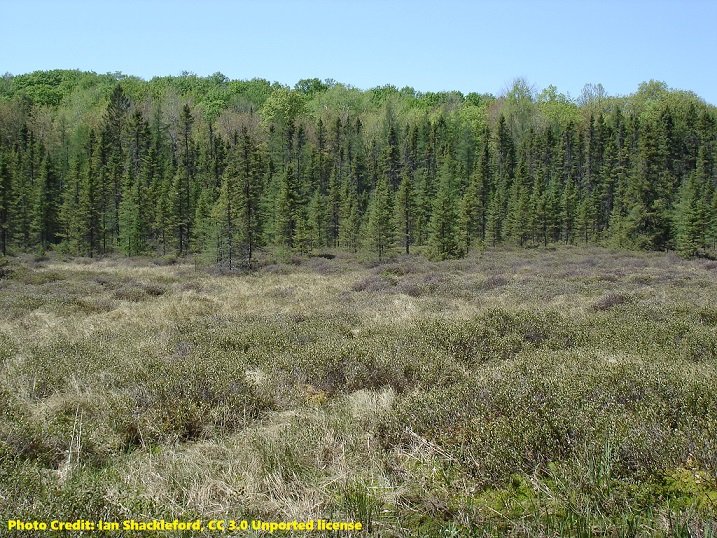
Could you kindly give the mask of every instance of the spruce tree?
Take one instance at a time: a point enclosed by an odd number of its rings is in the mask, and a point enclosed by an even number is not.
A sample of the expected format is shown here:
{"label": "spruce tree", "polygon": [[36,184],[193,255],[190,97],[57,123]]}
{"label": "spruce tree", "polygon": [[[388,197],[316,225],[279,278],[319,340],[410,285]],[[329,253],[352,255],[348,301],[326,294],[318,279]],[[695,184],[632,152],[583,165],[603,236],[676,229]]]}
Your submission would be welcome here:
{"label": "spruce tree", "polygon": [[327,224],[327,240],[329,245],[333,247],[338,246],[339,240],[339,235],[341,216],[341,186],[339,181],[337,169],[335,167],[330,177],[326,204],[327,212],[326,216]]}
{"label": "spruce tree", "polygon": [[453,181],[450,171],[450,165],[446,162],[441,169],[439,186],[434,203],[430,225],[429,250],[431,257],[440,260],[458,257],[463,253],[459,244],[458,231],[458,218],[452,185]]}
{"label": "spruce tree", "polygon": [[126,173],[119,210],[120,228],[119,244],[122,252],[128,256],[141,254],[145,250],[144,232],[146,228],[144,223],[141,209],[144,192],[139,178],[134,179],[130,173]]}
{"label": "spruce tree", "polygon": [[560,202],[560,218],[562,229],[562,239],[567,244],[573,242],[576,223],[576,215],[578,208],[578,193],[574,182],[572,176],[569,176],[563,190]]}
{"label": "spruce tree", "polygon": [[22,144],[14,153],[13,161],[11,165],[13,169],[11,187],[12,197],[10,205],[10,215],[9,219],[12,223],[12,237],[19,247],[28,248],[31,243],[32,205],[33,199],[32,187],[34,183],[36,171],[34,140],[30,133],[22,138]]}
{"label": "spruce tree", "polygon": [[210,188],[204,188],[200,193],[196,206],[194,220],[194,226],[192,230],[192,251],[196,253],[208,253],[211,260],[216,259],[216,249],[213,248],[214,230],[213,209],[215,201],[214,198],[214,189]]}
{"label": "spruce tree", "polygon": [[353,178],[347,177],[344,181],[342,186],[341,193],[339,227],[339,245],[355,253],[359,245],[359,232],[361,219],[356,182]]}
{"label": "spruce tree", "polygon": [[10,220],[11,202],[13,198],[12,187],[12,179],[10,173],[10,168],[4,153],[0,150],[0,254],[7,255],[10,236]]}
{"label": "spruce tree", "polygon": [[82,164],[77,157],[70,164],[58,216],[61,229],[60,235],[62,239],[61,247],[65,251],[75,255],[84,254],[86,250],[85,243],[85,225],[87,221],[87,216],[81,213],[80,192],[82,181],[81,176]]}
{"label": "spruce tree", "polygon": [[58,215],[59,208],[58,206],[60,189],[59,180],[49,156],[44,155],[34,190],[31,228],[35,241],[41,252],[45,251],[51,243],[55,242],[59,230]]}
{"label": "spruce tree", "polygon": [[675,209],[674,224],[676,235],[675,240],[677,252],[682,256],[689,257],[696,255],[704,243],[706,227],[706,208],[701,196],[695,173],[693,172],[682,183],[678,196],[678,202]]}
{"label": "spruce tree", "polygon": [[235,267],[237,236],[237,207],[235,202],[236,196],[236,170],[229,166],[222,179],[219,196],[212,211],[213,233],[208,248],[214,253],[217,265],[226,266],[230,271]]}
{"label": "spruce tree", "polygon": [[371,196],[367,210],[366,233],[365,237],[367,246],[369,250],[376,254],[379,261],[383,260],[392,249],[395,241],[395,235],[394,220],[391,218],[392,214],[391,193],[386,178],[382,178],[378,183]]}
{"label": "spruce tree", "polygon": [[327,196],[322,195],[318,188],[309,201],[307,209],[307,215],[309,231],[309,243],[308,250],[321,247],[327,244],[327,233],[329,229],[329,217],[327,209]]}
{"label": "spruce tree", "polygon": [[638,145],[638,157],[629,179],[627,194],[628,213],[626,218],[627,234],[634,246],[643,249],[658,249],[667,247],[669,239],[669,185],[672,181],[668,172],[666,137],[660,123],[646,123],[641,126]]}
{"label": "spruce tree", "polygon": [[166,171],[160,183],[156,192],[158,196],[156,211],[154,213],[154,231],[155,243],[158,251],[164,256],[169,252],[176,249],[177,211],[176,213],[177,199],[177,194],[173,184],[173,179],[174,175],[173,168],[169,167]]}
{"label": "spruce tree", "polygon": [[544,243],[557,242],[561,240],[562,226],[561,199],[559,185],[559,180],[553,175],[548,184],[543,198],[545,209],[545,232]]}
{"label": "spruce tree", "polygon": [[486,241],[493,246],[495,246],[503,241],[503,229],[505,222],[505,201],[508,196],[506,190],[506,181],[499,181],[489,199],[487,211],[486,232]]}
{"label": "spruce tree", "polygon": [[102,164],[102,142],[91,130],[87,147],[88,157],[84,163],[79,181],[79,205],[78,210],[82,220],[79,224],[83,234],[82,245],[83,253],[91,257],[98,253],[106,251],[107,212],[106,207],[106,177]]}
{"label": "spruce tree", "polygon": [[240,153],[240,161],[237,167],[238,179],[237,191],[238,229],[238,237],[244,265],[250,268],[256,247],[261,244],[261,196],[262,184],[259,169],[257,151],[247,129],[242,130]]}
{"label": "spruce tree", "polygon": [[485,226],[487,213],[486,198],[487,182],[482,169],[482,163],[486,160],[484,156],[480,166],[471,174],[460,204],[459,231],[461,249],[466,252],[476,243],[482,243],[485,236]]}
{"label": "spruce tree", "polygon": [[515,177],[511,186],[508,203],[506,223],[506,235],[516,244],[523,246],[530,232],[529,211],[530,192],[529,179],[527,176],[527,166],[525,160],[521,159],[516,169]]}
{"label": "spruce tree", "polygon": [[410,254],[410,246],[414,241],[416,213],[416,206],[414,196],[414,191],[409,171],[404,170],[400,184],[396,193],[395,210],[396,227],[402,245],[406,254]]}
{"label": "spruce tree", "polygon": [[114,88],[105,112],[103,129],[99,138],[101,145],[101,164],[104,177],[103,184],[103,196],[105,207],[103,213],[103,231],[102,248],[105,253],[119,237],[119,210],[125,173],[126,151],[125,136],[128,112],[131,104],[119,83]]}
{"label": "spruce tree", "polygon": [[282,175],[277,196],[274,213],[275,225],[275,243],[279,246],[290,249],[294,249],[297,230],[297,226],[300,219],[300,195],[298,182],[296,178],[294,167],[290,164]]}

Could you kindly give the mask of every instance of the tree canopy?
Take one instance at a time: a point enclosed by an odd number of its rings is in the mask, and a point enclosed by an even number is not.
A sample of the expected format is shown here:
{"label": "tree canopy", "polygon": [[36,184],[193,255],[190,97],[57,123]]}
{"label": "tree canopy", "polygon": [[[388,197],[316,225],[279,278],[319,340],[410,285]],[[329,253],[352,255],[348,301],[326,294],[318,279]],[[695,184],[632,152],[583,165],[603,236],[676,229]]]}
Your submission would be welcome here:
{"label": "tree canopy", "polygon": [[453,92],[424,92],[389,85],[363,90],[331,80],[301,79],[293,88],[261,79],[231,80],[219,72],[205,78],[190,73],[146,80],[118,73],[103,74],[53,69],[0,79],[0,251],[61,249],[69,253],[94,256],[116,251],[128,254],[200,254],[217,263],[250,266],[256,249],[269,248],[306,253],[323,248],[365,249],[380,259],[399,251],[419,251],[439,259],[461,256],[473,248],[504,243],[527,246],[554,242],[608,244],[625,248],[674,249],[687,256],[709,253],[717,241],[717,111],[692,92],[675,90],[658,81],[643,82],[632,96],[610,97],[601,84],[588,84],[574,101],[551,86],[540,91],[519,78],[501,95]]}

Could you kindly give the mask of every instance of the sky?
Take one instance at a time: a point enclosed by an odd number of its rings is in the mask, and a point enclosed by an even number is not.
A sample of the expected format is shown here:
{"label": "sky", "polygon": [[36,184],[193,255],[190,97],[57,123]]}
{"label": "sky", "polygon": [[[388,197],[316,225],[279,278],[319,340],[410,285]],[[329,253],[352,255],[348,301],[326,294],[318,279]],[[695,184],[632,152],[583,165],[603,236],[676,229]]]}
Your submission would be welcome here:
{"label": "sky", "polygon": [[0,73],[21,74],[41,69],[74,68],[102,73],[119,71],[147,79],[189,71],[201,76],[219,72],[233,79],[263,78],[291,85],[304,78],[332,79],[364,89],[386,84],[424,91],[454,90],[501,95],[518,76],[524,78],[538,91],[550,85],[575,98],[586,83],[601,83],[609,95],[632,94],[641,82],[653,79],[666,82],[670,88],[692,90],[712,104],[717,104],[717,70],[713,61],[717,48],[717,3],[712,0],[601,0],[405,1],[193,0],[0,0]]}

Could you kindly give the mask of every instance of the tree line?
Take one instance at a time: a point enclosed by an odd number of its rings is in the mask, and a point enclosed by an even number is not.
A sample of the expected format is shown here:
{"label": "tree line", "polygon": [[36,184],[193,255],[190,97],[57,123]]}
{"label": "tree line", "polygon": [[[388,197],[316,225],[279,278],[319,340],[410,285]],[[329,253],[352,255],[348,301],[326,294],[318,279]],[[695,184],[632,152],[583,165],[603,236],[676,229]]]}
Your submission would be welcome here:
{"label": "tree line", "polygon": [[54,250],[91,257],[119,251],[127,255],[196,255],[229,267],[250,266],[259,248],[281,253],[309,254],[325,248],[370,252],[379,259],[415,249],[437,259],[461,257],[472,249],[498,245],[603,244],[632,249],[676,250],[684,256],[707,255],[717,243],[717,123],[715,109],[691,92],[671,90],[658,81],[644,82],[632,96],[609,97],[600,85],[587,85],[577,100],[568,98],[552,86],[538,93],[520,78],[500,96],[454,92],[426,93],[386,86],[364,91],[329,80],[304,79],[291,88],[262,80],[231,81],[222,75],[165,77],[145,81],[132,77],[57,70],[3,77],[0,83],[0,252]]}

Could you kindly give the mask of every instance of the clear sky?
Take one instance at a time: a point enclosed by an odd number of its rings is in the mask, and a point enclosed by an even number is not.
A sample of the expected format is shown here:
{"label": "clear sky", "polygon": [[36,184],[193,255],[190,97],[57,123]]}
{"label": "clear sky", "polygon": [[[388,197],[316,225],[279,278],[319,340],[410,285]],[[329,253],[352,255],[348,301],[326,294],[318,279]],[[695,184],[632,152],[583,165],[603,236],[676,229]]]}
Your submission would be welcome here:
{"label": "clear sky", "polygon": [[420,91],[452,90],[500,93],[517,77],[524,77],[539,90],[551,84],[576,98],[585,83],[602,83],[609,95],[633,93],[640,82],[652,79],[662,80],[672,88],[693,90],[712,104],[717,104],[717,3],[713,0],[590,1],[586,0],[423,1],[333,0],[312,1],[148,0],[0,0],[0,72],[19,74],[39,69],[76,68],[104,73],[118,71],[147,78],[190,71],[203,76],[219,71],[231,78],[263,78],[292,85],[301,78],[331,78],[363,89],[389,83],[399,87],[409,85]]}

